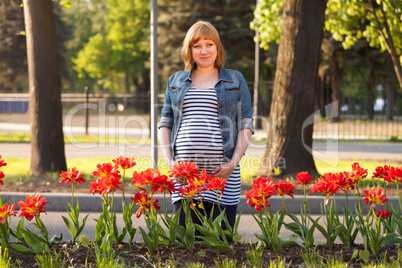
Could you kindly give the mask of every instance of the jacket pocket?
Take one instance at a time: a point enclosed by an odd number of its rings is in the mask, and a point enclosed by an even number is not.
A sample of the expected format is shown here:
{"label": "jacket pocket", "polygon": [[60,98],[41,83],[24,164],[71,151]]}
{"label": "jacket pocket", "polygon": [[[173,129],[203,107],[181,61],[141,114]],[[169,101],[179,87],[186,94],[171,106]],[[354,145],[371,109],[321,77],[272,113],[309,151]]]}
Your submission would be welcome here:
{"label": "jacket pocket", "polygon": [[236,113],[238,109],[238,105],[239,101],[238,102],[239,94],[239,88],[226,88],[225,91],[226,92],[228,109],[231,113]]}

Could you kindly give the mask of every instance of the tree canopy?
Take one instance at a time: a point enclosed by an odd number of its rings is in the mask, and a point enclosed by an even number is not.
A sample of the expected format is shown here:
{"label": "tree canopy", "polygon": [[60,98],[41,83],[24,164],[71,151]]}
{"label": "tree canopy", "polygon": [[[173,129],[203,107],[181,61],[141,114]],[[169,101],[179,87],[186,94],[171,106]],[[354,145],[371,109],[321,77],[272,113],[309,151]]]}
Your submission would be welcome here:
{"label": "tree canopy", "polygon": [[[401,26],[402,10],[402,1],[386,0],[370,0],[366,1],[356,0],[329,0],[326,11],[325,30],[330,31],[334,39],[340,41],[345,49],[347,49],[354,45],[358,40],[366,39],[371,46],[387,52],[391,56],[395,72],[398,78],[401,89],[402,87],[402,70],[401,66],[402,58],[402,30]],[[254,13],[255,18],[251,24],[251,28],[260,32],[259,40],[263,49],[268,49],[271,42],[279,42],[280,28],[282,21],[282,13],[284,0],[261,0]]]}
{"label": "tree canopy", "polygon": [[92,78],[101,79],[104,84],[108,86],[113,78],[113,74],[118,73],[124,73],[130,75],[135,75],[141,72],[145,67],[144,62],[149,58],[149,1],[145,0],[123,0],[119,1],[115,0],[106,0],[104,6],[100,1],[98,10],[102,15],[101,21],[103,22],[104,27],[102,27],[92,34],[74,59],[75,69],[81,78],[87,75]]}
{"label": "tree canopy", "polygon": [[159,8],[158,19],[158,58],[162,76],[165,80],[176,71],[182,70],[184,66],[181,60],[180,53],[183,40],[187,32],[191,25],[200,20],[206,20],[213,24],[217,29],[226,52],[227,56],[227,62],[226,67],[236,69],[243,72],[247,80],[253,79],[252,73],[254,61],[254,47],[253,38],[254,32],[250,29],[249,24],[253,18],[253,10],[255,6],[255,0],[230,0],[226,1],[214,0],[203,1],[191,0],[168,1],[158,1]]}

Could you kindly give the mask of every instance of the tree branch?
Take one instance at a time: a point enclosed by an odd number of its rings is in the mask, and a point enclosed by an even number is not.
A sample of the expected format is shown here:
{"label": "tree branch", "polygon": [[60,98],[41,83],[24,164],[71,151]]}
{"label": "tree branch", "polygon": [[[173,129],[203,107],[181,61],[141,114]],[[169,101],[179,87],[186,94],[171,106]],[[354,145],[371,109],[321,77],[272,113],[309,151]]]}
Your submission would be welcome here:
{"label": "tree branch", "polygon": [[[376,7],[375,6],[376,3],[375,0],[371,0],[370,2],[372,6],[373,10],[373,14],[378,25],[378,30],[386,45],[387,50],[391,57],[392,61],[394,65],[394,69],[401,89],[402,89],[402,68],[399,60],[391,33],[387,20],[387,15],[383,7],[382,1],[379,5],[380,10],[383,17],[383,24],[382,24],[377,15],[375,11]],[[385,34],[382,29],[383,27],[385,30]]]}

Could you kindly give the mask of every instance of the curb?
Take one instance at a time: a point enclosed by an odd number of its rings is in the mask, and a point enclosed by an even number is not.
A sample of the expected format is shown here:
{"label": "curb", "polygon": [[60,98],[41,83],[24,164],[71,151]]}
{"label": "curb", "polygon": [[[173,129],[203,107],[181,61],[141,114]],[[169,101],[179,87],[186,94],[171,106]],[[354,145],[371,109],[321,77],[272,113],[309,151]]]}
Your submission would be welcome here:
{"label": "curb", "polygon": [[[71,194],[59,193],[44,193],[43,195],[48,203],[46,205],[46,211],[57,211],[59,212],[66,211],[70,202],[71,204]],[[102,200],[99,195],[81,194],[75,194],[75,200],[79,199],[80,211],[85,212],[102,212]],[[322,214],[322,206],[325,199],[321,196],[308,196],[307,201],[310,214]],[[300,207],[302,204],[302,196],[294,196],[293,199],[285,195],[284,200],[285,206],[287,206],[287,210],[295,214],[300,214]],[[26,197],[33,194],[31,193],[2,193],[1,198],[4,203],[16,204],[20,201],[25,201]],[[255,212],[254,208],[247,204],[247,199],[242,195],[236,212],[249,214]],[[268,199],[273,213],[282,207],[282,197],[278,196],[275,196]],[[343,208],[346,204],[346,196],[337,196],[336,199],[338,213],[343,213]],[[355,211],[355,208],[358,204],[358,198],[354,196],[348,198],[348,206],[351,211]],[[122,212],[121,200],[122,198],[121,194],[116,194],[114,197],[116,212]],[[398,198],[390,195],[388,205],[399,206]],[[166,207],[168,212],[172,212],[173,208],[170,197],[166,196]],[[154,195],[160,200],[161,212],[163,209],[163,195]],[[368,213],[370,206],[363,202],[363,212]],[[131,202],[130,197],[126,197],[127,202]],[[334,197],[330,197],[330,201],[332,201]]]}

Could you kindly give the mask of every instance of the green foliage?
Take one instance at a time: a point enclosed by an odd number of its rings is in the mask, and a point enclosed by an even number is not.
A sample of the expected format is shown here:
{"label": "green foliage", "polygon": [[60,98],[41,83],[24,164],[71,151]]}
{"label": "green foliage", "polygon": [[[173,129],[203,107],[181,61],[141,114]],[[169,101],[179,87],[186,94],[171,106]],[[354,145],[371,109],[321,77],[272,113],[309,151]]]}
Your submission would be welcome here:
{"label": "green foliage", "polygon": [[198,262],[196,263],[189,263],[184,266],[186,268],[203,268],[206,266],[202,263]]}
{"label": "green foliage", "polygon": [[281,268],[290,267],[290,264],[289,264],[286,266],[284,262],[284,260],[283,260],[279,257],[275,260],[270,260],[269,267],[270,268]]}
{"label": "green foliage", "polygon": [[11,267],[11,257],[9,255],[8,249],[6,248],[0,247],[0,268],[6,268]]}
{"label": "green foliage", "polygon": [[[232,234],[229,231],[227,235],[220,225],[225,221],[222,219],[226,216],[225,211],[221,211],[220,215],[213,220],[213,208],[210,215],[206,216],[202,215],[205,213],[202,213],[197,210],[195,210],[198,216],[202,221],[204,225],[195,224],[196,229],[203,235],[197,236],[202,240],[200,243],[205,245],[225,251],[234,252],[233,248],[229,244],[226,236]],[[237,220],[239,222],[240,215]]]}
{"label": "green foliage", "polygon": [[370,1],[340,0],[329,0],[326,13],[327,17],[325,24],[325,29],[331,32],[336,40],[341,41],[344,48],[349,48],[359,40],[364,38],[374,47],[378,47],[384,52],[387,48],[386,40],[381,37],[380,31],[384,31],[385,24],[389,25],[391,36],[385,36],[392,39],[398,55],[401,55],[402,41],[402,30],[400,26],[401,12],[402,5],[401,1],[386,0]]}
{"label": "green foliage", "polygon": [[233,259],[226,258],[219,261],[218,260],[214,260],[215,263],[218,268],[236,268],[237,266],[237,260]]}
{"label": "green foliage", "polygon": [[266,50],[268,50],[270,43],[274,42],[279,44],[280,35],[281,31],[282,23],[282,15],[284,0],[260,0],[254,12],[254,20],[250,23],[250,27],[254,30],[259,30],[259,35],[258,39],[260,42],[260,46]]}
{"label": "green foliage", "polygon": [[[325,30],[331,32],[334,39],[341,41],[345,49],[351,48],[358,40],[365,39],[374,47],[379,47],[383,52],[387,49],[386,40],[382,38],[379,32],[384,30],[383,28],[386,23],[390,27],[391,37],[397,50],[397,54],[401,56],[402,40],[402,30],[400,26],[402,2],[390,0],[379,0],[372,4],[373,1],[339,0],[329,0],[327,6],[326,13]],[[269,42],[274,42],[279,43],[281,29],[284,0],[261,0],[257,6],[254,13],[254,19],[250,25],[252,29],[260,31],[259,41],[264,49],[269,49]]]}
{"label": "green foliage", "polygon": [[55,251],[52,252],[54,253],[46,254],[39,254],[35,256],[35,260],[40,268],[57,268],[64,267],[66,263],[65,257],[62,257],[62,253],[59,253]]}
{"label": "green foliage", "polygon": [[113,251],[111,252],[107,252],[103,251],[98,247],[95,245],[94,249],[95,251],[95,261],[96,267],[101,268],[122,268],[127,267],[124,261],[120,259],[118,255]]}
{"label": "green foliage", "polygon": [[86,215],[82,221],[82,224],[80,224],[79,219],[80,208],[79,205],[79,201],[77,198],[77,205],[78,206],[74,207],[74,204],[68,204],[68,208],[69,207],[67,211],[70,219],[66,218],[67,217],[62,216],[63,220],[64,221],[72,236],[73,240],[74,243],[79,235],[80,235],[84,228],[89,214]]}
{"label": "green foliage", "polygon": [[247,250],[247,267],[254,267],[252,268],[262,267],[263,262],[262,258],[264,249],[264,246],[262,242],[260,241],[253,246],[253,245],[250,240],[250,246]]}
{"label": "green foliage", "polygon": [[22,89],[21,84],[27,79],[26,75],[27,71],[26,52],[26,44],[24,28],[23,10],[20,6],[21,1],[7,0],[2,0],[0,3],[0,18],[1,16],[0,25],[0,79],[1,91],[10,92],[15,92]]}
{"label": "green foliage", "polygon": [[283,246],[288,245],[297,245],[301,247],[305,247],[302,243],[291,238],[286,240],[282,239],[281,236],[280,231],[284,222],[284,218],[286,214],[280,208],[274,215],[269,207],[268,211],[265,206],[264,210],[264,214],[259,211],[257,215],[252,214],[254,218],[259,226],[261,230],[262,234],[254,234],[260,241],[264,243],[266,248],[272,248],[276,252],[280,252]]}
{"label": "green foliage", "polygon": [[306,264],[306,267],[324,267],[324,257],[321,256],[319,251],[312,247],[307,247],[299,251],[304,263]]}
{"label": "green foliage", "polygon": [[[93,0],[91,1],[82,1],[72,2],[71,10],[65,18],[67,20],[73,18],[82,23],[73,33],[74,39],[69,43],[73,51],[67,56],[72,59],[73,67],[80,79],[93,79],[98,81],[98,84],[108,87],[114,87],[115,81],[121,78],[123,74],[127,75],[133,78],[139,75],[145,68],[144,62],[149,58],[149,0],[134,0],[136,1],[125,0],[121,1],[111,0],[103,1]],[[69,22],[73,25],[78,22]],[[80,17],[75,14],[76,10]]]}
{"label": "green foliage", "polygon": [[26,243],[27,247],[21,244],[12,244],[10,245],[16,252],[42,254],[51,252],[52,246],[56,244],[61,242],[63,238],[62,233],[58,238],[55,234],[50,240],[49,237],[48,232],[46,227],[38,215],[36,215],[34,224],[40,232],[40,235],[28,229],[24,228],[24,217],[21,218],[16,228],[15,232],[10,231],[11,235],[21,242]]}

